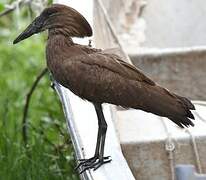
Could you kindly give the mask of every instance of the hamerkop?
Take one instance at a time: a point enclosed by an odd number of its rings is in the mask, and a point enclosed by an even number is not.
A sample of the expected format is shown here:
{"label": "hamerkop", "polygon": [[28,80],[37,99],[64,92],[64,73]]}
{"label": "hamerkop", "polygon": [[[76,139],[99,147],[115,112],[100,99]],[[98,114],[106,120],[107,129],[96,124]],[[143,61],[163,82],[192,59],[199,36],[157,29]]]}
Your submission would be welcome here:
{"label": "hamerkop", "polygon": [[15,44],[35,34],[48,29],[48,39],[46,49],[46,53],[47,65],[55,80],[81,98],[89,101],[93,103],[97,114],[99,127],[98,131],[96,147],[94,158],[80,160],[79,168],[81,168],[81,172],[91,168],[98,169],[101,165],[111,161],[110,157],[104,157],[104,148],[107,126],[102,109],[102,103],[109,103],[128,108],[138,109],[168,118],[182,128],[185,126],[194,126],[193,122],[189,119],[195,119],[191,111],[195,109],[194,105],[186,98],[175,94],[159,86],[135,67],[127,63],[120,57],[114,54],[109,54],[103,50],[91,48],[92,47],[76,44],[73,42],[71,37],[81,37],[92,36],[92,30],[89,24],[83,16],[73,8],[58,4],[54,4],[46,9],[12,42]]}

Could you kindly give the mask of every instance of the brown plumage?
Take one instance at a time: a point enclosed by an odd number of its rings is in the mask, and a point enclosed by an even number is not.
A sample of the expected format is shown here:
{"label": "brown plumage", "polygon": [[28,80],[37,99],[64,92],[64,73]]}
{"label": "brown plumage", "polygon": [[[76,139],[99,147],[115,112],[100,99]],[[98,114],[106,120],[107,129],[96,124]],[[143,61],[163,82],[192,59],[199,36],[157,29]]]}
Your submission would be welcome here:
{"label": "brown plumage", "polygon": [[[92,35],[92,30],[89,24],[82,15],[75,10],[66,6],[55,4],[43,11],[40,16],[35,19],[32,24],[28,26],[24,32],[18,36],[14,43],[16,43],[34,34],[42,31],[48,29],[48,39],[46,51],[47,64],[55,80],[83,99],[90,101],[95,105],[100,126],[103,124],[106,126],[101,108],[101,103],[109,103],[128,108],[140,109],[161,116],[167,117],[180,127],[194,125],[190,119],[194,119],[194,117],[190,110],[195,110],[194,106],[187,98],[179,96],[155,84],[151,79],[146,76],[139,70],[135,67],[127,63],[117,55],[109,54],[102,50],[96,49],[81,45],[74,44],[71,37],[83,37]],[[94,157],[79,164],[84,170],[92,167],[97,168],[102,164],[110,161],[107,157],[103,159],[104,140],[100,140],[106,133],[106,127],[98,139],[101,143],[97,145],[95,155]],[[98,159],[102,163],[96,163]]]}

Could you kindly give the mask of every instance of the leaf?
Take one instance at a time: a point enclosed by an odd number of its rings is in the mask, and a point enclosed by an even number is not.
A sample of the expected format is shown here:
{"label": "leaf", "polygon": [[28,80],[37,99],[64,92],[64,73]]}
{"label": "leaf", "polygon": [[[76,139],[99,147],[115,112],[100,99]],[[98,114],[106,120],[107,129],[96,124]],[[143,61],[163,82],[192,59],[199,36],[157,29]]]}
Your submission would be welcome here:
{"label": "leaf", "polygon": [[4,4],[2,3],[0,3],[0,12],[4,10],[5,8]]}
{"label": "leaf", "polygon": [[48,5],[51,5],[53,2],[53,0],[48,0]]}

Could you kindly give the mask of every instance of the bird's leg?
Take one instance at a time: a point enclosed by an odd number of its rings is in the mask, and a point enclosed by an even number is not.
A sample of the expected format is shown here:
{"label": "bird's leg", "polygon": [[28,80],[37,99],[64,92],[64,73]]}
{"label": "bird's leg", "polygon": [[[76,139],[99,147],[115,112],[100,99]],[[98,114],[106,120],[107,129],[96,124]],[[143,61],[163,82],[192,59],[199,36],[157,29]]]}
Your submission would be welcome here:
{"label": "bird's leg", "polygon": [[94,168],[94,171],[102,165],[111,161],[110,157],[104,157],[104,150],[105,140],[106,136],[107,124],[104,117],[101,104],[98,104],[94,103],[94,106],[97,114],[98,120],[98,127],[99,125],[98,131],[96,147],[94,156],[92,158],[86,159],[80,159],[80,162],[77,168],[81,167],[83,169],[79,172],[81,173],[88,169],[93,168]]}
{"label": "bird's leg", "polygon": [[110,156],[104,157],[104,151],[105,141],[107,128],[107,124],[105,120],[104,115],[103,113],[101,103],[98,107],[98,104],[95,108],[98,116],[98,119],[100,119],[101,124],[100,128],[101,126],[101,139],[99,152],[98,161],[94,166],[94,170],[98,169],[100,166],[111,161]]}
{"label": "bird's leg", "polygon": [[97,140],[96,144],[95,153],[93,157],[88,159],[81,159],[77,160],[80,161],[80,162],[76,168],[77,170],[80,166],[88,164],[94,161],[95,162],[99,155],[99,152],[101,140],[101,133],[102,135],[100,126],[100,122],[98,119],[98,127],[99,125],[98,131]]}

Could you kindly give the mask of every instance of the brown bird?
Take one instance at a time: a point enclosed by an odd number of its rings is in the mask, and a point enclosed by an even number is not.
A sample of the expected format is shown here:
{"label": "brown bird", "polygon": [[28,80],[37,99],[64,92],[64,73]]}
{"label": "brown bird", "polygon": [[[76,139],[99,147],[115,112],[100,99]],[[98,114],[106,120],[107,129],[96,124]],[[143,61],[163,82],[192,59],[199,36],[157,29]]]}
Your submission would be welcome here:
{"label": "brown bird", "polygon": [[194,126],[193,122],[189,119],[195,119],[191,111],[195,109],[194,105],[186,98],[177,95],[159,86],[135,67],[127,63],[121,58],[114,54],[109,54],[102,50],[92,48],[74,43],[71,37],[79,37],[92,36],[92,30],[89,24],[83,16],[78,12],[70,7],[64,6],[65,5],[54,4],[43,11],[13,42],[15,44],[33,35],[33,34],[48,30],[48,39],[46,49],[46,53],[47,65],[55,80],[65,87],[69,89],[81,98],[89,101],[93,103],[97,114],[99,127],[98,131],[96,147],[94,158],[80,160],[78,167],[81,167],[82,172],[88,169],[92,168],[96,169],[103,164],[111,161],[110,157],[104,157],[104,148],[107,126],[102,109],[102,103],[109,103],[128,108],[140,109],[144,111],[153,113],[160,116],[167,117],[182,128],[185,126]]}

